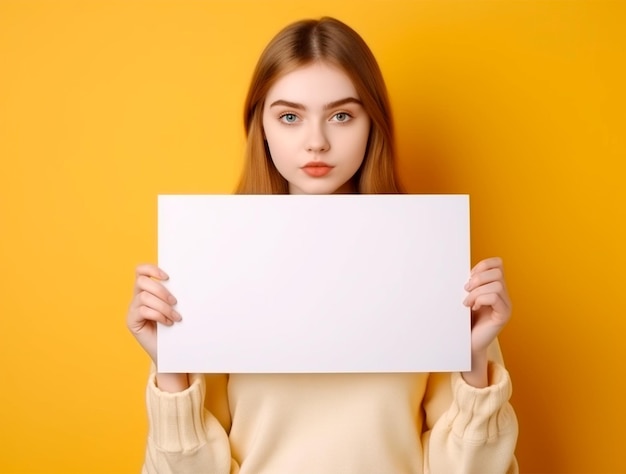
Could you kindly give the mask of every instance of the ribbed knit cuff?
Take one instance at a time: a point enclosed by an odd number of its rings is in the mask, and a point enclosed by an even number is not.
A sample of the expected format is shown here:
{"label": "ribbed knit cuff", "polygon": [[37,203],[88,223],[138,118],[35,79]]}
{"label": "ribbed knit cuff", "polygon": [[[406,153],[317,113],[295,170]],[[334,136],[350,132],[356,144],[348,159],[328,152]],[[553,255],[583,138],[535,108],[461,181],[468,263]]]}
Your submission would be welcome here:
{"label": "ribbed knit cuff", "polygon": [[158,449],[168,452],[183,452],[193,450],[205,443],[205,434],[203,416],[203,406],[206,387],[203,376],[196,374],[190,374],[190,387],[182,392],[170,393],[162,391],[156,386],[155,373],[151,373],[146,392],[146,398],[149,422],[149,434]]}
{"label": "ribbed knit cuff", "polygon": [[476,388],[466,383],[460,373],[453,373],[451,381],[453,396],[453,404],[449,413],[448,423],[450,424],[453,435],[467,442],[481,444],[489,441],[506,432],[517,429],[517,423],[514,412],[508,402],[512,392],[511,381],[507,370],[501,365],[494,362],[489,362],[488,373],[490,385],[484,388]]}

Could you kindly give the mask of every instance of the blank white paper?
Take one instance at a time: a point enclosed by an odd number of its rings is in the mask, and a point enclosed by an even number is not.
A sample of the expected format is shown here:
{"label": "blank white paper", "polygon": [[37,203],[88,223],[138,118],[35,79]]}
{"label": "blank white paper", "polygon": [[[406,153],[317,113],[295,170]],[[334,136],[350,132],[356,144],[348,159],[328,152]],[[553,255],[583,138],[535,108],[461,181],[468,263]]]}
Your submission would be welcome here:
{"label": "blank white paper", "polygon": [[470,311],[462,303],[470,268],[469,203],[468,195],[163,195],[158,198],[158,265],[171,276],[165,284],[176,297],[183,321],[171,327],[158,325],[158,367],[160,372],[223,373],[437,372],[470,370]]}

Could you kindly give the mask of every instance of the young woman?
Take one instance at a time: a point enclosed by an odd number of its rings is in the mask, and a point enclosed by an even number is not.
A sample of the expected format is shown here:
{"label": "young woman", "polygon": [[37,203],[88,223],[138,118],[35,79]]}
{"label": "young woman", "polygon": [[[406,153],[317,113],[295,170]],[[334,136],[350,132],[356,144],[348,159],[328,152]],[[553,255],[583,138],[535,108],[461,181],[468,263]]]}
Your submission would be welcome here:
{"label": "young woman", "polygon": [[[390,474],[403,473],[517,473],[514,451],[518,429],[515,415],[510,405],[511,383],[500,356],[496,337],[510,317],[511,308],[500,259],[492,258],[479,262],[471,271],[464,304],[472,309],[472,370],[466,373],[320,374],[247,374],[213,375],[152,373],[148,381],[147,400],[150,428],[143,472],[154,473]],[[337,20],[325,18],[294,23],[279,33],[264,50],[256,68],[245,105],[246,161],[238,193],[265,194],[395,193],[400,192],[394,170],[394,146],[391,114],[383,78],[371,51],[355,31]],[[156,323],[171,325],[182,319],[175,309],[176,300],[159,281],[169,278],[164,271],[150,264],[138,266],[134,294],[127,318],[128,328],[156,363]]]}

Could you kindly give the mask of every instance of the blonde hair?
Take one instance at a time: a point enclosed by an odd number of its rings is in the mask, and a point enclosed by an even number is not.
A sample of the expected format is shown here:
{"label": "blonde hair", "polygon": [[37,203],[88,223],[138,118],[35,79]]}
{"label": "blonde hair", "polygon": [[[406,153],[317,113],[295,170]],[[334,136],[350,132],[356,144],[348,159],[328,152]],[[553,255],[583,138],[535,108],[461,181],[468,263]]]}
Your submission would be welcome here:
{"label": "blonde hair", "polygon": [[262,119],[265,98],[269,90],[278,78],[298,68],[317,60],[326,61],[341,68],[351,79],[362,103],[371,120],[368,142],[363,163],[353,178],[357,192],[368,194],[401,192],[395,172],[395,145],[391,112],[386,87],[379,67],[371,51],[362,38],[351,27],[333,18],[325,17],[318,20],[302,20],[287,26],[272,39],[261,55],[254,72],[244,107],[244,124],[247,140],[243,170],[236,194],[288,194],[288,184],[275,167],[272,161],[267,143],[264,138]]}

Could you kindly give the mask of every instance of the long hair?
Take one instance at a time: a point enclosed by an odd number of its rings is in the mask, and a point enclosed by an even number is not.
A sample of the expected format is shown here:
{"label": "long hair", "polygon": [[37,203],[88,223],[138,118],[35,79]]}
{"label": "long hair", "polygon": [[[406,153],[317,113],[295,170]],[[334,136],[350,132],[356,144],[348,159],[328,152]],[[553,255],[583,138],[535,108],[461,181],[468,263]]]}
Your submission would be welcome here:
{"label": "long hair", "polygon": [[395,145],[392,118],[387,91],[380,69],[370,49],[361,37],[347,25],[333,18],[325,17],[318,20],[302,20],[287,26],[272,39],[261,55],[253,75],[244,108],[244,125],[247,141],[245,152],[244,167],[236,194],[288,194],[288,184],[275,167],[272,161],[267,143],[264,138],[262,119],[265,99],[269,90],[278,79],[288,73],[317,60],[325,61],[342,69],[350,78],[371,121],[371,125],[364,159],[362,165],[353,178],[357,192],[366,194],[401,193],[395,170]]}

